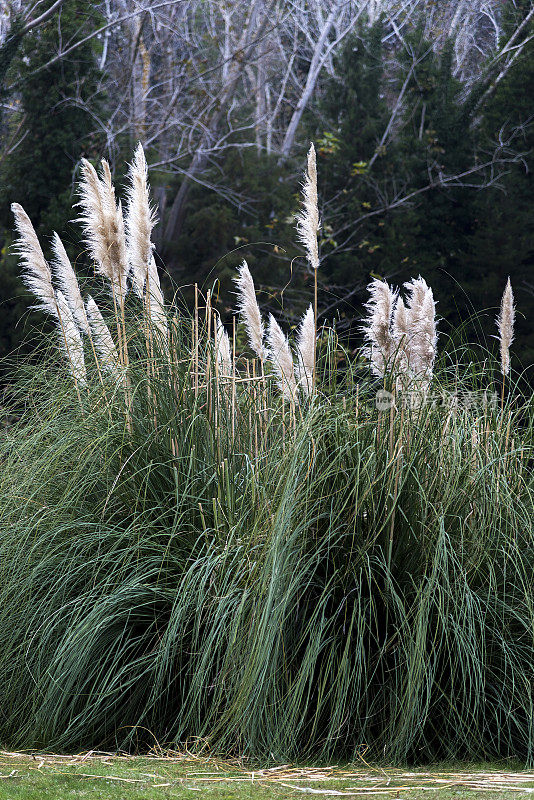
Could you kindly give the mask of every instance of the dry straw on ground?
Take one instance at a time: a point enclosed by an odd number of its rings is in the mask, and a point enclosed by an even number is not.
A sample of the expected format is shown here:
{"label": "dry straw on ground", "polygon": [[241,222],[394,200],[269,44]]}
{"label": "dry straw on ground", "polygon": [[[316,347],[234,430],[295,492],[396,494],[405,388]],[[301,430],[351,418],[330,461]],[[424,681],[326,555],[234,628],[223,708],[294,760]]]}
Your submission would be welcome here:
{"label": "dry straw on ground", "polygon": [[[327,797],[406,796],[411,792],[451,790],[461,793],[463,789],[475,793],[502,793],[531,794],[534,790],[534,770],[518,771],[494,768],[465,770],[412,770],[378,767],[364,763],[360,768],[354,765],[346,766],[302,767],[285,764],[262,768],[247,767],[235,761],[196,756],[188,752],[160,751],[140,757],[120,754],[90,751],[73,755],[63,755],[51,753],[24,753],[0,751],[0,780],[18,779],[22,780],[38,773],[52,777],[62,775],[74,778],[113,781],[126,784],[140,784],[150,788],[179,787],[207,791],[210,786],[225,786],[252,785],[292,790],[298,793]],[[101,774],[95,773],[95,766],[99,767]]]}

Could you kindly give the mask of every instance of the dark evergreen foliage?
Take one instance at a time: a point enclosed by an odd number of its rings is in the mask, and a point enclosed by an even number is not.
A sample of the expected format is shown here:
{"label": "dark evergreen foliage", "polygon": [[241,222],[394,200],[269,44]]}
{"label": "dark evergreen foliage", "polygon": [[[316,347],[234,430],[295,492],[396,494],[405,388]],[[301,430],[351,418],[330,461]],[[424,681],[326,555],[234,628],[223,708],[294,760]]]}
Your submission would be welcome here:
{"label": "dark evergreen foliage", "polygon": [[[11,98],[20,108],[2,132],[7,151],[0,166],[0,238],[2,245],[0,264],[0,357],[19,347],[26,335],[21,318],[29,302],[18,277],[16,261],[9,252],[13,222],[10,206],[12,202],[19,202],[31,217],[38,230],[64,232],[70,216],[73,199],[73,173],[81,155],[92,156],[96,143],[89,133],[93,127],[90,114],[82,105],[85,101],[98,108],[94,43],[90,41],[75,50],[67,57],[45,68],[57,49],[57,18],[53,15],[45,24],[21,37],[21,22],[16,20],[15,30],[0,50],[0,79],[4,80],[4,94],[11,85]],[[65,0],[61,8],[62,35],[65,41],[88,33],[95,25],[94,13],[84,0]],[[68,230],[64,240],[67,246],[70,237]]]}

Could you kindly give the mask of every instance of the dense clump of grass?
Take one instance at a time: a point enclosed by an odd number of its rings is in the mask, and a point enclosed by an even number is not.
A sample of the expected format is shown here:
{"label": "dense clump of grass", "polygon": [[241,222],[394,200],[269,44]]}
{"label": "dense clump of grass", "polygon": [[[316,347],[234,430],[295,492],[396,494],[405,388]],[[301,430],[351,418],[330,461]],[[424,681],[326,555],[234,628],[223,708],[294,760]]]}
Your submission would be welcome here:
{"label": "dense clump of grass", "polygon": [[[207,297],[199,299],[192,318],[163,308],[148,247],[137,278],[137,297],[126,296],[119,280],[108,320],[117,348],[111,356],[93,330],[86,338],[83,382],[69,356],[70,338],[63,336],[70,376],[51,351],[18,388],[27,410],[2,441],[0,572],[0,741],[12,747],[144,747],[155,741],[275,759],[371,756],[399,760],[515,756],[531,763],[534,743],[532,661],[534,650],[533,407],[509,374],[496,403],[493,371],[453,352],[436,365],[434,299],[423,280],[411,282],[403,319],[393,319],[397,299],[385,285],[375,285],[367,332],[369,348],[385,347],[370,353],[374,376],[344,354],[332,331],[323,330],[316,361],[310,311],[298,336],[305,351],[295,363],[282,331],[271,334],[264,352],[262,323],[244,266],[239,275],[249,294],[240,298],[257,361],[235,352],[235,335],[226,340]],[[395,403],[384,409],[374,403],[378,387],[390,390]],[[472,403],[433,403],[432,397],[460,398],[469,391]],[[51,312],[57,316],[53,292],[48,289]],[[412,351],[405,337],[419,337]]]}

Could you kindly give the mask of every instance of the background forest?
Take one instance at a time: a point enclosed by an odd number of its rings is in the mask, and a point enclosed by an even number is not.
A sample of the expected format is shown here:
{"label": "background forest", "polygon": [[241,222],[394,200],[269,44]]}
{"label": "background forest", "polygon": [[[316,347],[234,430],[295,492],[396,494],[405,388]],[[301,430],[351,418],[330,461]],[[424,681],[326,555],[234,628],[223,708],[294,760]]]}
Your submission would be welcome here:
{"label": "background forest", "polygon": [[155,235],[167,295],[179,289],[190,302],[194,283],[214,287],[214,301],[227,321],[233,305],[231,280],[241,259],[247,258],[264,307],[293,325],[309,301],[313,276],[293,242],[303,160],[311,140],[317,145],[321,220],[320,318],[335,321],[356,346],[366,284],[376,275],[398,285],[419,273],[433,286],[444,334],[459,326],[463,337],[488,343],[494,331],[494,312],[509,274],[514,286],[518,310],[515,356],[524,368],[534,363],[534,220],[530,212],[533,196],[534,5],[528,0],[106,0],[97,3],[85,0],[18,0],[0,5],[0,243],[0,355],[32,348],[31,326],[24,311],[31,302],[18,277],[12,242],[11,201],[21,202],[42,235],[55,228],[68,246],[80,236],[71,212],[81,157],[109,160],[121,186],[124,167],[139,140],[145,148],[160,219]]}

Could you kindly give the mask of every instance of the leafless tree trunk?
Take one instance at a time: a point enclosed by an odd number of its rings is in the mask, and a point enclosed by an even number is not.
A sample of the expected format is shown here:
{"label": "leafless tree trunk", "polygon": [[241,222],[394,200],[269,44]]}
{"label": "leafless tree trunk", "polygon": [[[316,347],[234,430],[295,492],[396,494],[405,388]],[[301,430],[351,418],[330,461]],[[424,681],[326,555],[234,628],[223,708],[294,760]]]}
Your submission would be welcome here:
{"label": "leafless tree trunk", "polygon": [[[52,3],[44,13],[40,0],[27,5],[21,0],[12,0],[10,6],[0,4],[0,44],[7,38],[14,15],[22,12],[25,30],[30,30],[58,14],[58,47],[39,71],[70,56],[85,42],[97,36],[103,44],[98,64],[102,70],[101,87],[107,106],[103,115],[89,102],[86,107],[106,142],[107,154],[112,163],[125,137],[143,140],[153,166],[170,177],[158,187],[158,204],[167,221],[157,232],[162,241],[173,242],[182,229],[187,197],[193,180],[211,188],[208,164],[214,164],[230,148],[254,148],[258,154],[265,152],[287,162],[296,149],[305,110],[324,92],[325,78],[335,78],[335,57],[348,36],[355,34],[357,24],[368,25],[382,17],[384,21],[384,45],[393,72],[400,49],[407,47],[406,33],[422,21],[425,36],[438,52],[449,35],[455,36],[455,72],[468,93],[473,83],[480,81],[480,67],[494,54],[480,108],[518,61],[519,55],[531,39],[526,29],[534,17],[533,8],[499,52],[501,0],[328,0],[116,0],[98,0],[94,5],[103,20],[91,34],[65,42],[61,37],[61,0]],[[371,172],[381,146],[387,146],[406,110],[406,82],[390,99],[390,119],[377,138],[377,148],[368,165]],[[215,189],[231,202],[247,203],[234,187],[224,184]],[[424,104],[417,110],[419,134],[422,138],[427,113]],[[172,178],[182,177],[178,193],[173,195]]]}
{"label": "leafless tree trunk", "polygon": [[188,171],[183,180],[169,213],[164,236],[164,240],[172,240],[177,238],[182,226],[186,200],[190,187],[190,181],[207,163],[209,147],[213,140],[225,112],[253,50],[261,39],[276,4],[276,0],[271,0],[265,6],[262,0],[254,0],[251,5],[243,32],[227,73],[227,80],[220,93],[218,101],[205,125],[204,131]]}
{"label": "leafless tree trunk", "polygon": [[301,118],[314,92],[319,75],[328,56],[343,40],[351,31],[359,17],[366,7],[367,3],[362,4],[357,12],[333,41],[329,43],[329,37],[336,21],[340,17],[342,8],[346,4],[344,0],[335,0],[335,1],[315,43],[305,83],[286,130],[281,149],[281,159],[286,159],[290,154]]}

